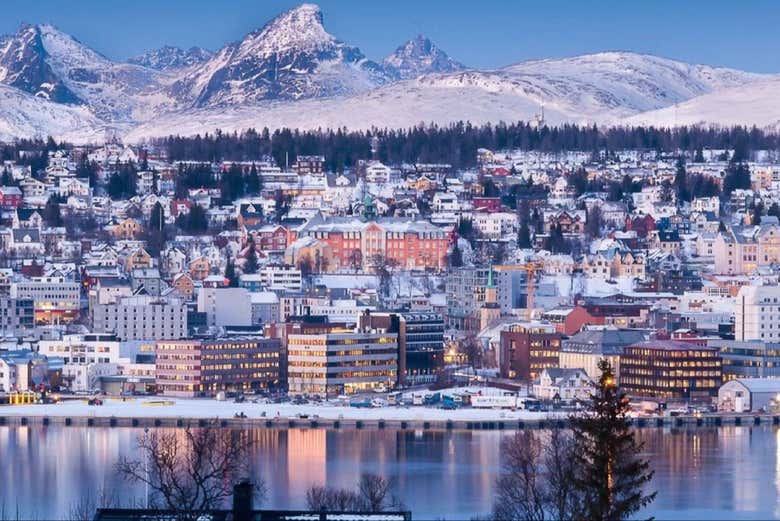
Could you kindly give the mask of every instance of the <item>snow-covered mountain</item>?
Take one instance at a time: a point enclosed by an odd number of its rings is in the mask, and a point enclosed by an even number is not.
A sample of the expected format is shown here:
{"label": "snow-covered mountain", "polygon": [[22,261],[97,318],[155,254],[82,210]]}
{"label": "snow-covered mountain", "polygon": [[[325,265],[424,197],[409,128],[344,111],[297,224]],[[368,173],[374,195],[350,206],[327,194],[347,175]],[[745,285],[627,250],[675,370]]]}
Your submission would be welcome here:
{"label": "snow-covered mountain", "polygon": [[233,105],[264,100],[292,100],[340,95],[350,95],[367,91],[391,79],[379,65],[367,59],[358,48],[349,46],[338,40],[324,29],[321,9],[314,4],[304,4],[278,16],[260,29],[249,34],[241,41],[221,49],[215,56],[175,83],[171,90],[177,98],[199,107]]}
{"label": "snow-covered mountain", "polygon": [[426,37],[419,35],[397,48],[395,52],[385,58],[382,63],[386,70],[399,79],[410,79],[418,77],[424,74],[453,72],[465,69],[464,65],[451,58]]}
{"label": "snow-covered mountain", "polygon": [[373,127],[406,127],[429,122],[444,124],[460,121],[469,121],[475,124],[504,121],[532,120],[543,112],[546,123],[618,124],[628,117],[712,92],[748,85],[767,77],[734,70],[695,65],[644,55],[622,52],[590,55],[562,59],[524,62],[494,71],[470,70],[447,74],[428,74],[412,80],[395,82],[358,95],[282,103],[268,102],[238,105],[217,111],[203,108],[157,118],[141,125],[129,135],[134,139],[180,133],[193,134],[207,129],[240,130],[250,127],[338,128],[367,129]]}
{"label": "snow-covered mountain", "polygon": [[4,37],[0,42],[0,83],[19,88],[26,92],[60,103],[87,105],[96,116],[106,121],[131,122],[158,113],[163,107],[172,106],[172,100],[165,95],[163,79],[158,71],[130,64],[115,63],[66,34],[49,25],[23,25],[15,35]]}
{"label": "snow-covered mountain", "polygon": [[161,71],[168,71],[190,67],[201,64],[210,59],[214,53],[206,49],[200,47],[194,46],[186,50],[178,47],[166,45],[158,49],[151,50],[140,55],[129,59],[128,63],[142,66]]}
{"label": "snow-covered mountain", "polygon": [[184,50],[167,46],[123,63],[114,62],[50,25],[23,25],[15,34],[0,38],[0,137],[46,135],[86,141],[110,129],[135,140],[150,136],[265,127],[334,128],[406,127],[422,123],[525,121],[543,115],[545,123],[654,124],[710,123],[775,125],[780,119],[780,99],[774,95],[780,85],[780,77],[687,63],[629,52],[608,52],[567,58],[527,61],[491,71],[466,69],[422,35],[404,44],[379,64],[368,59],[358,48],[347,45],[326,31],[321,10],[309,3],[283,13],[238,42],[211,53],[198,48]]}

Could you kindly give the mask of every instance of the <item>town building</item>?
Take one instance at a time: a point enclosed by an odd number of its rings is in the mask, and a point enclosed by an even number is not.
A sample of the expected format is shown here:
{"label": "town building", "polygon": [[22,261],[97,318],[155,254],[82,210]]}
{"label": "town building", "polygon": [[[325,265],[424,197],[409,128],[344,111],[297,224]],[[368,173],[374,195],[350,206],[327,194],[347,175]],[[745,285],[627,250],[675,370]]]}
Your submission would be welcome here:
{"label": "town building", "polygon": [[185,397],[214,396],[221,391],[230,391],[247,393],[280,385],[280,359],[281,345],[278,339],[246,337],[232,337],[230,338],[198,339],[186,339],[174,341],[158,341],[156,348],[156,382],[159,392],[164,395]]}
{"label": "town building", "polygon": [[536,322],[522,322],[510,326],[505,330],[501,331],[500,336],[499,368],[501,377],[529,382],[538,377],[543,369],[559,367],[559,355],[561,348],[562,336],[552,325]]}
{"label": "town building", "polygon": [[735,318],[734,327],[735,340],[740,341],[759,340],[769,342],[780,342],[780,286],[746,286],[740,288],[734,309]]}
{"label": "town building", "polygon": [[566,401],[577,400],[585,401],[589,399],[594,390],[594,382],[583,369],[565,368],[545,368],[541,372],[538,378],[534,381],[532,389],[534,397],[542,400],[557,401],[562,400]]}
{"label": "town building", "polygon": [[287,334],[288,364],[288,380],[289,392],[295,394],[312,394],[331,397],[376,389],[391,388],[396,384],[398,368],[398,334],[379,330],[367,330],[332,327],[325,333]]}
{"label": "town building", "polygon": [[436,313],[420,312],[376,312],[366,311],[361,315],[359,324],[361,328],[383,329],[389,332],[398,334],[398,384],[402,386],[407,385],[415,385],[434,381],[437,371],[443,366],[445,325],[442,315]]}
{"label": "town building", "polygon": [[674,340],[649,340],[626,347],[620,357],[620,375],[619,384],[624,391],[631,396],[654,398],[661,400],[708,400],[715,396],[722,382],[722,364],[717,349]]}
{"label": "town building", "polygon": [[[368,271],[375,271],[377,259],[384,259],[402,269],[421,269],[430,268],[443,269],[446,265],[446,255],[453,238],[452,228],[438,227],[426,221],[418,221],[390,218],[384,218],[373,221],[365,222],[353,217],[336,217],[325,219],[316,216],[300,228],[298,234],[299,238],[309,237],[326,245],[332,253],[332,258],[328,260],[328,265],[331,270],[355,266],[355,256],[359,257],[358,265]],[[291,259],[293,264],[297,264],[297,259]]]}
{"label": "town building", "polygon": [[96,301],[90,308],[92,323],[93,332],[114,333],[120,340],[179,339],[186,337],[188,328],[186,303],[178,298],[167,298],[137,295],[139,296],[122,296],[107,300],[103,303]]}
{"label": "town building", "polygon": [[638,330],[626,330],[603,327],[589,327],[562,341],[562,345],[559,357],[559,364],[561,368],[572,369],[582,368],[591,380],[598,381],[601,375],[601,370],[597,367],[602,360],[606,360],[612,368],[617,379],[620,373],[620,356],[626,346],[646,340],[648,336],[646,332]]}
{"label": "town building", "polygon": [[206,314],[208,326],[248,326],[252,324],[252,304],[249,292],[244,288],[210,288],[204,287],[199,290],[197,296],[197,311]]}
{"label": "town building", "polygon": [[780,379],[768,378],[741,378],[728,381],[721,386],[718,391],[718,411],[739,413],[752,412],[767,412],[776,413],[780,407],[779,395],[780,397]]}

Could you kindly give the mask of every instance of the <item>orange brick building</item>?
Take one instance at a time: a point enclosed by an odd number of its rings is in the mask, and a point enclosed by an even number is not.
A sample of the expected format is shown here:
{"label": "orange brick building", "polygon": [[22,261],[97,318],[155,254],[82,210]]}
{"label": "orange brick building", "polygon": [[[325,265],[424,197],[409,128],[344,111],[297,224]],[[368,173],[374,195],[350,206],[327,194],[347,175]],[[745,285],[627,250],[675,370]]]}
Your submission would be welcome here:
{"label": "orange brick building", "polygon": [[454,239],[454,228],[436,226],[427,221],[417,221],[393,218],[383,218],[376,221],[365,222],[357,218],[330,218],[326,219],[317,217],[311,220],[298,231],[298,238],[310,237],[324,243],[332,250],[334,269],[354,266],[357,258],[364,269],[371,270],[374,258],[378,255],[392,261],[401,269],[423,269],[427,268],[442,269],[446,268],[446,257],[448,249]]}

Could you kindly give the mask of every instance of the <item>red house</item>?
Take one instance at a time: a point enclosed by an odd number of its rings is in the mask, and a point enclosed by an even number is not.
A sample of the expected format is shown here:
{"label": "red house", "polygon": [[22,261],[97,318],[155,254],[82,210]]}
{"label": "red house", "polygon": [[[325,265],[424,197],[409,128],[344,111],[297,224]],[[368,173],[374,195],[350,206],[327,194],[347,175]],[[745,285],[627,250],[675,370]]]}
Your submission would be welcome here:
{"label": "red house", "polygon": [[493,213],[501,211],[501,197],[474,197],[472,199],[473,207],[475,211],[485,211],[489,213]]}
{"label": "red house", "polygon": [[2,186],[0,189],[0,207],[7,209],[20,208],[23,204],[23,193],[18,187],[12,186]]}

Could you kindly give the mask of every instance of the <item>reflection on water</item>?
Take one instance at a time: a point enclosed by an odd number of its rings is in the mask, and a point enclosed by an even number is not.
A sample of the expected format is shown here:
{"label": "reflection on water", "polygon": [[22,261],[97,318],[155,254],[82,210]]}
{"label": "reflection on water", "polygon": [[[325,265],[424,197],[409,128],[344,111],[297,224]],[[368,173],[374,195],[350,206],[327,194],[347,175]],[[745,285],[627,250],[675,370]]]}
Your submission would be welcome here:
{"label": "reflection on water", "polygon": [[[261,428],[250,431],[257,443],[254,455],[256,473],[269,485],[265,506],[275,508],[304,508],[306,487],[316,483],[352,488],[361,472],[373,472],[395,479],[401,497],[418,519],[465,519],[489,513],[494,482],[499,463],[500,439],[509,434],[496,431],[444,432],[357,430],[330,431],[302,429],[278,430]],[[656,471],[653,486],[659,496],[649,513],[660,519],[701,518],[770,518],[780,514],[780,430],[768,427],[724,427],[720,428],[648,429],[638,431]],[[116,476],[112,465],[122,455],[132,455],[140,428],[0,427],[0,506],[8,513],[19,511],[28,518],[67,518],[70,506],[81,497],[102,490],[121,494],[127,502],[143,498],[143,487],[126,484]]]}

